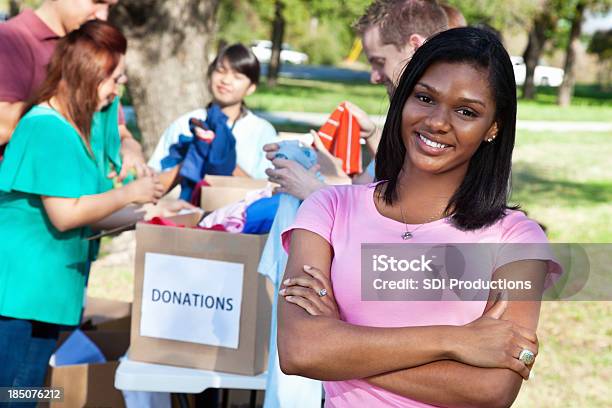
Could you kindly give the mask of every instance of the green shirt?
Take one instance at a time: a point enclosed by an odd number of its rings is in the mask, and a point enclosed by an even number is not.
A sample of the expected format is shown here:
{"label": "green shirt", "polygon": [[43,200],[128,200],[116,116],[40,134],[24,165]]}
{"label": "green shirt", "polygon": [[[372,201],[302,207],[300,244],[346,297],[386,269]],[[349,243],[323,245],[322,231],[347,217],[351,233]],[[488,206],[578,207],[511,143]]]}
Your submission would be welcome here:
{"label": "green shirt", "polygon": [[70,325],[78,324],[83,302],[86,275],[91,253],[90,242],[85,239],[91,234],[89,228],[83,227],[61,232],[52,225],[43,207],[41,195],[47,196],[77,198],[81,196],[101,193],[108,190],[112,185],[106,177],[110,157],[118,158],[119,140],[112,140],[112,122],[117,129],[116,101],[110,108],[96,114],[91,128],[93,158],[78,133],[64,118],[52,109],[41,106],[34,107],[22,118],[13,134],[0,167],[0,273],[0,315],[10,317]]}

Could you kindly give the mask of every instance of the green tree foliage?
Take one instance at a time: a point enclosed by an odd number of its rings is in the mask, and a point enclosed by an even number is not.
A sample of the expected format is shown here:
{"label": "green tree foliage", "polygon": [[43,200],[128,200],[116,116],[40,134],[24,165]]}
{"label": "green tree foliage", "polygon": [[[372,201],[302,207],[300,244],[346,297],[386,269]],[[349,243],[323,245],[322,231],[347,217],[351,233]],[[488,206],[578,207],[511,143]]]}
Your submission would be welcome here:
{"label": "green tree foliage", "polygon": [[[354,39],[354,34],[351,27],[353,22],[361,15],[371,0],[340,0],[336,1],[322,0],[282,0],[284,5],[283,14],[286,22],[284,40],[295,48],[308,54],[311,62],[317,64],[334,64],[342,60],[348,53]],[[234,42],[239,41],[246,44],[258,39],[270,39],[274,12],[274,0],[221,0],[218,18],[218,26],[217,41]]]}
{"label": "green tree foliage", "polygon": [[481,24],[486,24],[500,31],[510,31],[519,29],[523,30],[542,6],[543,1],[539,0],[507,0],[501,1],[479,0],[448,0],[447,3],[459,9],[462,13],[470,25]]}
{"label": "green tree foliage", "polygon": [[598,76],[598,82],[603,89],[607,91],[612,88],[612,29],[605,31],[597,31],[592,37],[588,48],[588,52],[597,55],[600,64]]}
{"label": "green tree foliage", "polygon": [[592,37],[588,48],[588,52],[592,53],[597,55],[600,61],[612,59],[612,29],[605,31],[597,31]]}

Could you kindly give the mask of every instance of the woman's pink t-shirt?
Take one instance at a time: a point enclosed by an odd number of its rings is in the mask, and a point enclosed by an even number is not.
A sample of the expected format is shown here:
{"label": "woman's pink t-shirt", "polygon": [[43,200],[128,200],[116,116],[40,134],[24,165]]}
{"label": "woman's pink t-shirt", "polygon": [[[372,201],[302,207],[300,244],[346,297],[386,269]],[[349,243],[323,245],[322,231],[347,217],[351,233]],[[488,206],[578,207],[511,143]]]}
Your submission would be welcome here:
{"label": "woman's pink t-shirt", "polygon": [[[288,252],[292,229],[303,229],[316,233],[326,240],[333,247],[334,253],[331,268],[331,279],[342,320],[357,325],[379,327],[400,327],[434,325],[464,325],[480,317],[486,305],[486,301],[361,301],[361,243],[407,243],[400,237],[406,228],[404,224],[381,215],[375,206],[373,195],[375,184],[369,185],[335,186],[318,191],[302,203],[293,226],[283,232],[283,245]],[[493,225],[476,231],[465,232],[454,227],[447,218],[421,225],[408,225],[408,229],[415,232],[410,243],[547,243],[547,238],[539,225],[519,211],[509,211],[505,217]],[[430,407],[430,405],[403,397],[370,384],[362,380],[324,382],[327,407]],[[505,256],[498,257],[492,271],[505,264],[522,259],[553,259],[547,251],[524,258],[510,250]],[[549,262],[548,287],[561,270],[555,262]]]}

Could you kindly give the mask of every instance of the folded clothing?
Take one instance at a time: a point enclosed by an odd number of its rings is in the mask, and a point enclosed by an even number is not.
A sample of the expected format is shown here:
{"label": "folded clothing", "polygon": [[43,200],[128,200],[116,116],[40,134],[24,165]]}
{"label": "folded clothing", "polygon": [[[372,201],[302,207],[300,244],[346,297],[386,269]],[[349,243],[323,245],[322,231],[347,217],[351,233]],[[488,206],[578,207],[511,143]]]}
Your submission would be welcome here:
{"label": "folded clothing", "polygon": [[362,172],[362,164],[360,138],[360,127],[356,119],[343,102],[337,108],[319,130],[318,133],[324,146],[336,157],[340,158],[343,163],[343,170],[349,175],[351,175]]}

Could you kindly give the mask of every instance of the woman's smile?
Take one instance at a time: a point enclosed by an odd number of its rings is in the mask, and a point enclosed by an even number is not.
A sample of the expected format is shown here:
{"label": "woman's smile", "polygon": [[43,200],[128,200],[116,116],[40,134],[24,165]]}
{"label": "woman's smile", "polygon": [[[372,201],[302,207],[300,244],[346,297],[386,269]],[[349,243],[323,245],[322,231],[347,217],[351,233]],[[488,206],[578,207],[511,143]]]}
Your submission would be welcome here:
{"label": "woman's smile", "polygon": [[433,138],[425,133],[415,132],[415,138],[417,142],[417,145],[422,152],[426,154],[433,155],[441,155],[445,153],[450,150],[454,146],[437,141]]}

